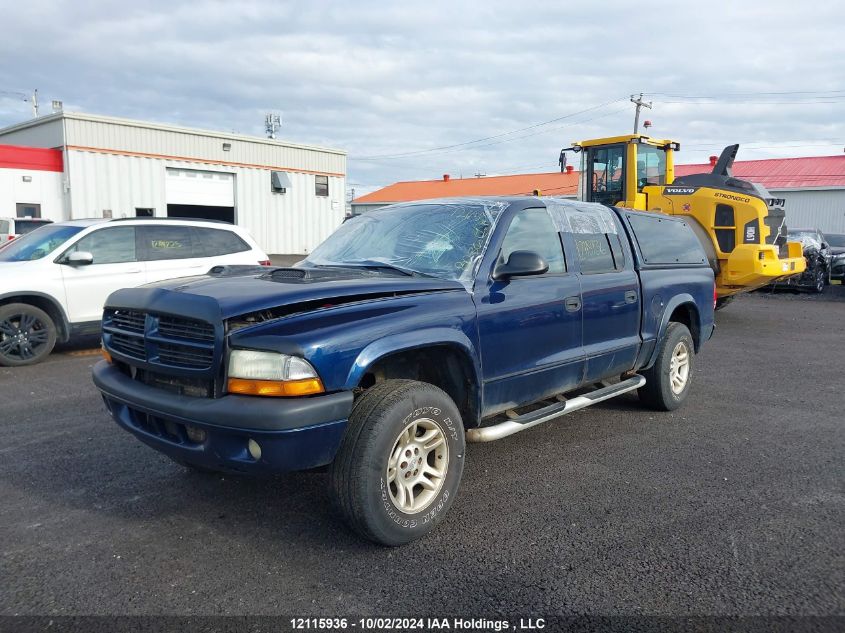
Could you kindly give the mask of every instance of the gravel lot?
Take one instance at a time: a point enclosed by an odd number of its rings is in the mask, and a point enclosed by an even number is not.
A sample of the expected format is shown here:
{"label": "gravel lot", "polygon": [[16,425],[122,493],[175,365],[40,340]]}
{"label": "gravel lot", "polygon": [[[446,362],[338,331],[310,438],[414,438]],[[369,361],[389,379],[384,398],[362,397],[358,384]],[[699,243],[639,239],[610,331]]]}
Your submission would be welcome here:
{"label": "gravel lot", "polygon": [[301,474],[266,480],[192,474],[149,449],[111,422],[88,376],[97,357],[83,350],[92,340],[66,348],[39,367],[0,370],[0,614],[97,614],[430,615],[550,617],[555,614],[770,615],[845,615],[845,497],[843,469],[845,450],[845,286],[831,286],[822,298],[786,294],[745,296],[718,314],[717,334],[697,359],[694,390],[685,408],[669,415],[640,410],[634,397],[621,397],[490,445],[470,445],[460,496],[441,528],[423,541],[395,550],[362,543],[344,528],[327,502],[325,474]]}

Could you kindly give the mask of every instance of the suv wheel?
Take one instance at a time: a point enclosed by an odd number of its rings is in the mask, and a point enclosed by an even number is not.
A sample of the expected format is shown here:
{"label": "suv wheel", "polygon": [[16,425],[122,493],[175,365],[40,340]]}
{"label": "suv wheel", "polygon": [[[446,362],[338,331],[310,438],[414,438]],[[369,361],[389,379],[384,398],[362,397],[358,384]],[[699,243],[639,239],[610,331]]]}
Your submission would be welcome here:
{"label": "suv wheel", "polygon": [[658,355],[653,367],[640,373],[646,378],[646,384],[638,390],[640,401],[644,404],[657,410],[670,411],[678,408],[688,397],[694,366],[694,347],[690,332],[683,323],[671,322],[660,342]]}
{"label": "suv wheel", "polygon": [[18,366],[31,365],[42,361],[52,350],[55,345],[57,336],[56,326],[50,316],[42,310],[29,304],[7,304],[0,307],[0,366]]}
{"label": "suv wheel", "polygon": [[455,498],[463,469],[465,442],[462,420],[456,406],[446,393],[431,384],[408,380],[388,380],[373,387],[363,394],[353,408],[347,430],[330,472],[332,493],[338,507],[352,528],[364,538],[388,546],[402,545],[425,535],[441,522]]}

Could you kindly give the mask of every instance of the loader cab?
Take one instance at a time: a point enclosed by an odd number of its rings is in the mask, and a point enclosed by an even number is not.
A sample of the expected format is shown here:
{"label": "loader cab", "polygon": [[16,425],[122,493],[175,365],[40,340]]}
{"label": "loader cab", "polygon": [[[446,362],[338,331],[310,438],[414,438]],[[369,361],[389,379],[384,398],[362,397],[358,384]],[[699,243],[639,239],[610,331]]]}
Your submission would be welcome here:
{"label": "loader cab", "polygon": [[635,134],[573,143],[572,151],[581,152],[581,176],[579,184],[579,198],[586,201],[644,210],[648,208],[646,187],[671,184],[674,176],[673,152],[680,148],[676,142]]}

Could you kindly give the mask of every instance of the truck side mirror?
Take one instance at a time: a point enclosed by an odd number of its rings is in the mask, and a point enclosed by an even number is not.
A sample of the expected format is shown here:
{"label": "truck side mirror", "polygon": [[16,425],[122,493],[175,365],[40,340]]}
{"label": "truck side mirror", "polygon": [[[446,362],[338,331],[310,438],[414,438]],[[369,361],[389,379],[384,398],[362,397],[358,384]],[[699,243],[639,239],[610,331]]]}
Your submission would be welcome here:
{"label": "truck side mirror", "polygon": [[495,268],[493,274],[493,278],[497,280],[502,280],[514,277],[540,275],[546,273],[550,267],[540,254],[532,251],[518,250],[511,253],[506,262],[500,262]]}
{"label": "truck side mirror", "polygon": [[93,254],[85,251],[76,251],[68,254],[62,263],[72,266],[84,266],[92,264],[94,260]]}

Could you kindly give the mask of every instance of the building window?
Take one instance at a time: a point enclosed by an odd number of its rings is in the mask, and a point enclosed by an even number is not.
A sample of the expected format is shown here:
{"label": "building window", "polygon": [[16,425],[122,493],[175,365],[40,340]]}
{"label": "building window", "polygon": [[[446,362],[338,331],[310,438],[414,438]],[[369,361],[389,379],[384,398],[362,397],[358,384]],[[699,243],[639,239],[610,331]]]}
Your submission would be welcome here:
{"label": "building window", "polygon": [[135,212],[136,217],[154,217],[154,208],[135,208]]}
{"label": "building window", "polygon": [[316,187],[315,188],[315,192],[317,196],[322,196],[327,197],[329,194],[328,180],[328,176],[317,175],[315,178]]}
{"label": "building window", "polygon": [[16,203],[16,217],[21,218],[25,218],[29,217],[36,218],[41,218],[41,205],[37,203]]}

